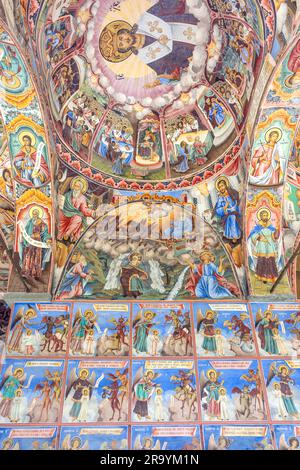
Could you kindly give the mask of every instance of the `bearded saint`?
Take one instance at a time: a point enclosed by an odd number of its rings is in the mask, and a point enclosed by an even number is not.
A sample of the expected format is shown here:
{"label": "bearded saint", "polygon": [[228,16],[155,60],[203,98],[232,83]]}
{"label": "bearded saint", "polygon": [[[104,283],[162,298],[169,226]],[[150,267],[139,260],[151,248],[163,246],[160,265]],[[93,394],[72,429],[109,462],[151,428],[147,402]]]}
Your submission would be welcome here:
{"label": "bearded saint", "polygon": [[62,210],[59,213],[59,219],[58,240],[71,240],[71,242],[76,242],[80,237],[83,231],[87,226],[86,217],[96,218],[96,212],[88,207],[87,203],[87,199],[84,194],[87,189],[87,182],[81,177],[75,177],[71,183],[71,189],[64,196],[64,202]]}

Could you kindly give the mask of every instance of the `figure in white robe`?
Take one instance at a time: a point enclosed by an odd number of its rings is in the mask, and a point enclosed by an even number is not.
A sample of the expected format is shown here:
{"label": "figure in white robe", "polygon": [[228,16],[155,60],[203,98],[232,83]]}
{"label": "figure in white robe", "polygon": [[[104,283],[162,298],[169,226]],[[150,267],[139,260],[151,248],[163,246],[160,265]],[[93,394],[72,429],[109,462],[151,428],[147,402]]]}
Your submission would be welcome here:
{"label": "figure in white robe", "polygon": [[89,329],[87,333],[86,337],[83,343],[83,354],[88,355],[94,355],[95,350],[96,346],[96,341],[94,338],[94,331],[93,329]]}
{"label": "figure in white robe", "polygon": [[163,392],[161,388],[157,388],[156,390],[156,394],[154,399],[155,411],[155,421],[163,421]]}
{"label": "figure in white robe", "polygon": [[274,341],[276,342],[278,350],[278,354],[283,356],[288,355],[288,352],[286,347],[285,346],[284,341],[280,335],[277,328],[274,328],[272,331]]}
{"label": "figure in white robe", "polygon": [[282,396],[282,393],[280,388],[280,384],[276,382],[273,386],[274,388],[274,395],[276,399],[277,404],[278,416],[282,419],[286,419],[288,415],[286,409]]}
{"label": "figure in white robe", "polygon": [[15,397],[13,399],[10,412],[10,421],[13,423],[17,423],[22,421],[22,401],[23,403],[22,391],[21,389],[17,389],[15,393]]}
{"label": "figure in white robe", "polygon": [[88,420],[89,405],[90,399],[90,391],[87,387],[83,389],[82,393],[81,402],[81,406],[80,411],[78,417],[78,421],[81,422],[87,422]]}
{"label": "figure in white robe", "polygon": [[216,349],[216,355],[219,356],[224,356],[225,352],[224,351],[224,346],[225,340],[220,329],[216,329],[215,333]]}
{"label": "figure in white robe", "polygon": [[287,162],[280,141],[282,137],[282,133],[280,129],[274,128],[268,131],[266,135],[266,143],[261,145],[255,150],[251,161],[250,176],[250,183],[258,185],[272,185],[281,183],[285,172]]}
{"label": "figure in white robe", "polygon": [[219,390],[219,395],[220,413],[220,420],[224,421],[229,419],[228,408],[228,398],[226,393],[226,389],[223,387],[222,386]]}
{"label": "figure in white robe", "polygon": [[159,355],[159,353],[160,339],[158,330],[153,330],[150,335],[150,340],[149,338],[150,346],[150,351],[149,351],[151,355],[155,356]]}

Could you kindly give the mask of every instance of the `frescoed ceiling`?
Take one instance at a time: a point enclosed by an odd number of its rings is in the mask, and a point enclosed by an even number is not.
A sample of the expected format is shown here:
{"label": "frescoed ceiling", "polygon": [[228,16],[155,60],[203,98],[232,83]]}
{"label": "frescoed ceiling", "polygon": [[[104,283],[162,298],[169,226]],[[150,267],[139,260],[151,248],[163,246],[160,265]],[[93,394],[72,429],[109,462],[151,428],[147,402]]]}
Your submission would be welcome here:
{"label": "frescoed ceiling", "polygon": [[0,107],[1,115],[0,196],[3,214],[10,223],[7,233],[0,234],[6,247],[8,272],[6,286],[9,291],[28,291],[48,294],[57,299],[99,298],[110,299],[210,299],[261,297],[292,299],[298,294],[299,197],[299,90],[300,48],[298,2],[290,0],[227,0],[16,0],[9,5],[3,0],[0,45]]}

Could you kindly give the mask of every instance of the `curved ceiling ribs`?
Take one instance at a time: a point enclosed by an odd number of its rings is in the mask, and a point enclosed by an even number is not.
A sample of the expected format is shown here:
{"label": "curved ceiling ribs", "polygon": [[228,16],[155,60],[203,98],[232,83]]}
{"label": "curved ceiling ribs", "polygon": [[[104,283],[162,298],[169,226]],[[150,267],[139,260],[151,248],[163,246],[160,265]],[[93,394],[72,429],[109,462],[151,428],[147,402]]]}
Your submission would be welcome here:
{"label": "curved ceiling ribs", "polygon": [[[60,3],[60,10],[44,1],[41,21],[36,31],[39,62],[49,80],[51,110],[56,124],[58,151],[68,164],[78,168],[91,179],[111,187],[136,190],[164,190],[190,186],[205,179],[212,173],[217,173],[218,165],[227,166],[234,156],[234,149],[240,146],[241,132],[254,81],[253,76],[258,72],[263,58],[264,30],[257,5],[253,1],[245,17],[240,18],[237,11],[215,13],[213,1],[209,6],[202,0],[172,1],[173,21],[179,23],[176,40],[172,42],[173,53],[158,52],[159,57],[150,57],[153,47],[169,51],[168,46],[154,41],[161,33],[148,31],[153,41],[136,55],[130,52],[117,59],[113,54],[107,61],[106,38],[112,35],[111,28],[116,27],[122,30],[138,21],[146,24],[147,18],[161,21],[163,33],[170,31],[169,2],[143,1],[135,9],[129,1],[122,1],[116,9],[111,0],[102,2],[82,1],[70,9]],[[178,169],[181,140],[188,139],[190,148],[197,137],[200,158],[191,158],[187,168]],[[122,146],[123,164],[114,166],[109,155],[115,151],[110,144],[111,127],[117,128],[126,145]],[[63,83],[68,82],[70,75],[73,79],[69,90],[64,90]],[[187,131],[178,140],[178,125]],[[73,136],[75,120],[79,135]],[[222,61],[222,56],[228,57],[228,62]],[[154,152],[146,147],[155,146]],[[204,118],[199,120],[199,110]],[[149,57],[142,57],[147,51]],[[81,127],[84,131],[82,141]]]}

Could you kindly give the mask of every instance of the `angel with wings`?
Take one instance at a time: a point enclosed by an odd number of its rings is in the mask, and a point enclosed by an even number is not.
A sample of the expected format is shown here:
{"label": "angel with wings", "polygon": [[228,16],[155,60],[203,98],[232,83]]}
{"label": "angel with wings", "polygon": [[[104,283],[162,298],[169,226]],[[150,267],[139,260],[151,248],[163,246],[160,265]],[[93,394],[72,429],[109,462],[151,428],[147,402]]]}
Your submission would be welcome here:
{"label": "angel with wings", "polygon": [[286,439],[285,436],[283,433],[280,435],[279,444],[279,450],[299,450],[300,443],[298,438],[294,436],[290,437],[286,443]]}
{"label": "angel with wings", "polygon": [[95,328],[99,329],[96,320],[96,316],[92,310],[87,310],[82,314],[80,307],[75,316],[72,333],[71,346],[70,346],[73,353],[74,354],[83,352],[83,345],[86,337],[89,331]]}
{"label": "angel with wings", "polygon": [[154,320],[156,313],[150,310],[146,310],[143,314],[141,309],[135,318],[133,323],[134,331],[133,346],[137,353],[148,353],[148,339],[149,333],[151,329],[157,323]]}
{"label": "angel with wings", "polygon": [[26,386],[24,385],[27,375],[24,371],[24,369],[19,367],[13,370],[13,364],[6,369],[3,378],[0,384],[0,389],[2,397],[0,404],[0,416],[7,418],[12,422],[12,417],[11,415],[13,403],[16,395],[16,391],[29,388],[31,382],[34,376],[31,375],[28,382]]}
{"label": "angel with wings", "polygon": [[67,434],[62,443],[62,450],[88,450],[88,440],[83,441],[82,443],[82,439],[78,436],[71,438],[71,434]]}
{"label": "angel with wings", "polygon": [[149,402],[153,394],[157,387],[161,386],[154,381],[162,374],[156,373],[152,370],[148,370],[144,372],[142,365],[138,370],[135,376],[133,385],[132,389],[133,391],[133,401],[134,405],[133,412],[139,420],[145,418],[149,420],[152,418],[149,413]]}
{"label": "angel with wings", "polygon": [[223,436],[221,436],[219,437],[217,442],[216,442],[214,434],[211,434],[209,438],[208,446],[208,450],[227,450],[232,444],[233,442],[234,441],[230,439]]}
{"label": "angel with wings", "polygon": [[160,441],[158,438],[154,443],[154,439],[151,437],[146,436],[141,440],[141,436],[142,435],[138,434],[134,442],[134,450],[166,450],[167,446],[167,442],[163,442],[162,448],[161,445]]}
{"label": "angel with wings", "polygon": [[[72,398],[73,404],[69,413],[69,415],[73,421],[78,421],[81,414],[81,408],[87,399],[87,406],[92,396],[93,389],[97,389],[101,381],[104,377],[103,373],[96,381],[96,376],[94,370],[90,375],[88,369],[80,369],[77,377],[76,368],[73,368],[69,376],[66,393],[66,399],[73,389],[74,391]],[[86,390],[90,391],[87,395]]]}
{"label": "angel with wings", "polygon": [[291,377],[295,373],[295,369],[290,369],[286,364],[282,364],[278,366],[276,362],[272,362],[270,366],[268,375],[267,380],[267,388],[276,376],[279,381],[279,386],[284,409],[287,415],[299,420],[300,414],[295,403],[294,396],[295,394],[291,387],[295,385],[295,380]]}
{"label": "angel with wings", "polygon": [[32,320],[38,316],[34,308],[30,307],[24,312],[24,307],[20,308],[14,318],[11,325],[11,333],[8,344],[8,352],[11,353],[15,351],[20,353],[22,348],[22,341],[24,332],[30,330],[31,327],[38,324],[32,321]]}
{"label": "angel with wings", "polygon": [[203,370],[201,372],[200,381],[200,385],[201,395],[204,400],[203,407],[207,414],[210,419],[220,419],[221,417],[220,393],[220,389],[223,388],[224,380],[218,381],[222,373],[218,372],[214,369],[210,369],[205,374]]}

